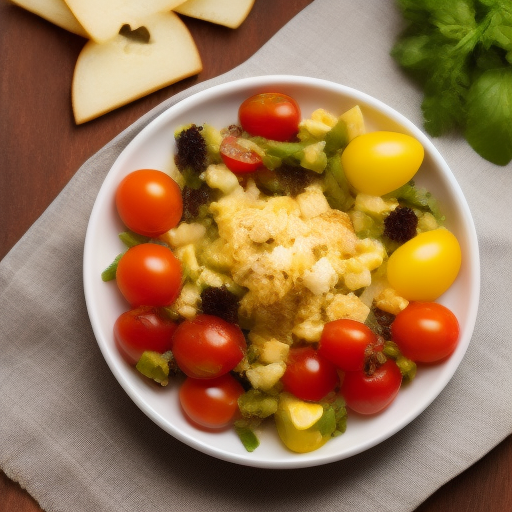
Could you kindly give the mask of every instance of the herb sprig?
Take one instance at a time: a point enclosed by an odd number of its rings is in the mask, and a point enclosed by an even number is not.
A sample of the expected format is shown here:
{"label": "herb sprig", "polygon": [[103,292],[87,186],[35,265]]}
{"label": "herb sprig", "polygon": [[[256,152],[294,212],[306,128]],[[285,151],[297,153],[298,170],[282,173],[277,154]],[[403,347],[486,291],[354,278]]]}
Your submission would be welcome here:
{"label": "herb sprig", "polygon": [[484,158],[497,165],[507,165],[512,159],[512,0],[397,0],[408,27],[399,37],[391,52],[396,61],[414,77],[423,86],[424,96],[422,107],[425,129],[431,136],[438,136],[459,129],[473,149]]}

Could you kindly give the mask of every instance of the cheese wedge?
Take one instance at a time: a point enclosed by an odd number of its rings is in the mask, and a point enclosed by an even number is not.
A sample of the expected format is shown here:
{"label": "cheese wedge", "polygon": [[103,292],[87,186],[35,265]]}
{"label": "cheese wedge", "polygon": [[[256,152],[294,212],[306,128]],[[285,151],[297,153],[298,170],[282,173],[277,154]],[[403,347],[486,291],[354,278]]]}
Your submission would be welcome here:
{"label": "cheese wedge", "polygon": [[148,94],[197,73],[202,70],[202,63],[196,46],[188,29],[176,14],[171,11],[152,15],[143,20],[145,29],[142,33],[149,36],[148,43],[120,34],[107,43],[99,44],[91,40],[85,45],[77,60],[72,83],[72,103],[76,123],[81,124]]}
{"label": "cheese wedge", "polygon": [[247,17],[253,6],[255,0],[188,0],[174,8],[175,12],[188,16],[233,28],[238,28]]}
{"label": "cheese wedge", "polygon": [[64,0],[69,8],[87,32],[90,38],[99,43],[105,42],[115,37],[123,25],[128,24],[134,29],[143,25],[142,20],[148,16],[156,13],[169,11],[181,4],[185,0]]}

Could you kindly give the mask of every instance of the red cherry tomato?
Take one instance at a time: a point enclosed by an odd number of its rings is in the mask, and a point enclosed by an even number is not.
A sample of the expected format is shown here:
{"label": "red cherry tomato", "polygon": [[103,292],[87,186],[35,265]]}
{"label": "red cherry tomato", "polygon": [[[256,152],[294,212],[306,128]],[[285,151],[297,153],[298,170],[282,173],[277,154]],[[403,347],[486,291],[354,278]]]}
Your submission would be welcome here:
{"label": "red cherry tomato", "polygon": [[377,345],[378,341],[377,337],[372,330],[362,323],[351,319],[339,319],[325,324],[321,337],[318,351],[320,355],[331,361],[340,369],[346,371],[351,371],[362,370],[365,362],[365,357],[369,355],[368,350]]}
{"label": "red cherry tomato", "polygon": [[147,350],[164,353],[172,349],[172,337],[178,325],[164,315],[156,308],[147,306],[143,306],[138,308],[125,312],[119,316],[114,325],[114,337],[119,350],[124,357],[132,364],[136,364],[139,360],[143,352]]}
{"label": "red cherry tomato", "polygon": [[178,224],[182,216],[183,208],[183,203],[180,189],[176,182],[165,173],[157,170],[143,169],[131,173],[122,180],[117,189],[115,198],[117,210],[124,224],[131,230],[139,234],[150,237],[155,237],[164,233]]}
{"label": "red cherry tomato", "polygon": [[127,250],[119,261],[116,273],[116,278],[119,289],[128,302],[134,307],[142,305],[157,306],[168,306],[176,299],[180,291],[182,276],[181,264],[168,247],[151,243],[145,243],[133,247]]}
{"label": "red cherry tomato", "polygon": [[254,136],[261,136],[271,140],[282,141],[287,141],[294,137],[298,132],[301,119],[301,113],[300,108],[294,99],[286,95],[278,93],[263,93],[251,97],[245,100],[239,108],[239,118],[242,128],[250,134]]}
{"label": "red cherry tomato", "polygon": [[228,373],[219,377],[212,379],[196,379],[188,377],[184,382],[180,388],[179,395],[180,403],[186,416],[195,423],[203,427],[214,429],[219,429],[229,425],[236,418],[238,411],[238,399],[244,392],[242,385]]}
{"label": "red cherry tomato", "polygon": [[202,314],[191,320],[186,320],[178,326],[173,338],[173,354],[177,364],[185,374],[196,379],[211,379],[227,373],[233,369],[243,358],[246,348],[246,343],[244,335],[239,327],[215,316]]}
{"label": "red cherry tomato", "polygon": [[257,153],[240,145],[236,136],[228,136],[223,139],[220,148],[221,157],[224,163],[233,173],[242,174],[253,172],[260,168],[262,165],[262,159]]}
{"label": "red cherry tomato", "polygon": [[458,343],[460,329],[457,318],[449,309],[438,303],[429,303],[415,302],[410,304],[397,315],[391,326],[392,339],[397,343],[404,356],[417,362],[430,363],[441,360],[452,354]]}
{"label": "red cherry tomato", "polygon": [[339,381],[338,374],[335,366],[329,361],[321,356],[311,347],[291,348],[288,358],[286,371],[281,379],[285,390],[291,393],[301,400],[319,401],[335,388]]}
{"label": "red cherry tomato", "polygon": [[376,371],[370,376],[363,371],[345,372],[340,389],[340,393],[345,400],[347,407],[358,413],[366,415],[374,414],[383,410],[393,401],[398,393],[402,380],[402,375],[399,368],[393,360],[387,360],[382,366],[378,367]]}

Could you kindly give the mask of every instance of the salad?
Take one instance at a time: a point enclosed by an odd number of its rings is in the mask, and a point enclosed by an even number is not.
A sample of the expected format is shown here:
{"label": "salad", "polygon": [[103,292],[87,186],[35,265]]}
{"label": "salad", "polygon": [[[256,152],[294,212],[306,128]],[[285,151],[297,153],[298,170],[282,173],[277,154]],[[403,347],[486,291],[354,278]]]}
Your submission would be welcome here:
{"label": "salad", "polygon": [[115,200],[118,213],[127,229],[119,235],[128,248],[102,273],[104,281],[115,280],[130,308],[114,322],[114,338],[121,355],[145,377],[161,385],[180,385],[179,398],[184,415],[199,428],[216,430],[234,427],[248,452],[258,448],[258,430],[273,421],[284,445],[294,452],[311,452],[345,431],[351,414],[374,416],[390,405],[403,385],[411,385],[419,365],[442,362],[456,349],[460,327],[454,313],[435,301],[452,285],[461,265],[461,251],[456,237],[443,226],[444,219],[434,198],[411,181],[423,162],[423,146],[409,135],[384,131],[366,132],[362,110],[357,106],[338,114],[320,108],[303,120],[297,101],[281,93],[263,93],[249,98],[240,105],[237,123],[220,129],[209,124],[180,126],[175,130],[176,168],[172,176],[155,169],[141,169],[128,174],[117,188]]}

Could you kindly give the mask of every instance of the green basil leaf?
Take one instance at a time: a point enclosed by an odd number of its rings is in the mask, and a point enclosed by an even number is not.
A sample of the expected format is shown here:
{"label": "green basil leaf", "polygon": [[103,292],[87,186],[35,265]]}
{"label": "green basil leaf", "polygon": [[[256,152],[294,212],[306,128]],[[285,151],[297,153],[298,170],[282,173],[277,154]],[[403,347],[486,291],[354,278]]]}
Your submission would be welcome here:
{"label": "green basil leaf", "polygon": [[465,132],[466,139],[476,152],[484,158],[497,165],[507,165],[512,159],[512,68],[501,68],[497,69],[490,69],[482,73],[472,84],[467,99],[467,122]]}

